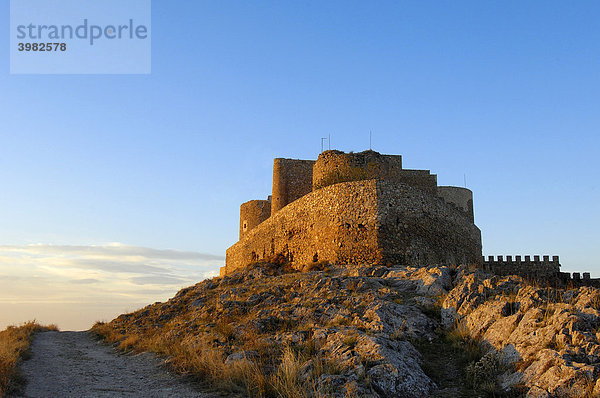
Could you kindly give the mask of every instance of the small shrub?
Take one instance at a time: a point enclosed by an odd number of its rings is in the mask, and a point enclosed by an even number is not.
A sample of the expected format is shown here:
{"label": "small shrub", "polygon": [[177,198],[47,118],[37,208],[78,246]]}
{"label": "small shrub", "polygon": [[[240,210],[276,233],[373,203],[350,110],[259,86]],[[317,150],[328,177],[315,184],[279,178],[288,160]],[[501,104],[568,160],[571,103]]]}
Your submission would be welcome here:
{"label": "small shrub", "polygon": [[302,269],[303,272],[320,271],[326,271],[330,268],[330,263],[327,261],[317,261],[319,262],[310,263],[305,265]]}
{"label": "small shrub", "polygon": [[498,356],[495,352],[490,352],[477,361],[470,363],[466,370],[468,380],[474,388],[481,390],[482,389],[488,390],[490,387],[485,385],[490,382],[494,385],[492,390],[496,389],[494,380],[501,372],[500,362]]}
{"label": "small shrub", "polygon": [[337,316],[327,323],[328,328],[329,327],[344,326],[350,326],[352,323],[352,318],[343,316]]}
{"label": "small shrub", "polygon": [[355,347],[358,340],[358,335],[354,333],[350,333],[343,338],[342,343],[351,349],[352,349]]}
{"label": "small shrub", "polygon": [[394,330],[389,336],[390,339],[396,341],[405,340],[405,332],[404,334],[405,327],[398,327],[400,328],[395,328]]}
{"label": "small shrub", "polygon": [[337,375],[342,373],[343,369],[337,361],[331,360],[319,356],[312,359],[313,369],[312,374],[312,378],[316,380],[322,375]]}
{"label": "small shrub", "polygon": [[465,340],[471,339],[470,333],[469,329],[463,321],[457,321],[453,329],[448,332],[447,337],[452,343],[459,343]]}
{"label": "small shrub", "polygon": [[217,322],[214,329],[216,333],[217,333],[223,337],[228,341],[230,341],[234,340],[235,336],[235,329],[233,325],[232,324],[225,321],[221,321]]}
{"label": "small shrub", "polygon": [[453,329],[452,329],[446,334],[445,338],[451,345],[455,349],[464,351],[470,361],[478,360],[482,357],[480,342],[477,340],[471,337],[469,329],[463,321],[458,321]]}
{"label": "small shrub", "polygon": [[298,346],[299,351],[305,356],[308,357],[313,357],[317,355],[322,345],[319,341],[316,340],[311,338],[312,339],[308,339],[302,343]]}
{"label": "small shrub", "polygon": [[287,257],[280,253],[279,254],[273,255],[265,258],[263,262],[268,263],[275,265],[284,265],[289,263],[289,262]]}

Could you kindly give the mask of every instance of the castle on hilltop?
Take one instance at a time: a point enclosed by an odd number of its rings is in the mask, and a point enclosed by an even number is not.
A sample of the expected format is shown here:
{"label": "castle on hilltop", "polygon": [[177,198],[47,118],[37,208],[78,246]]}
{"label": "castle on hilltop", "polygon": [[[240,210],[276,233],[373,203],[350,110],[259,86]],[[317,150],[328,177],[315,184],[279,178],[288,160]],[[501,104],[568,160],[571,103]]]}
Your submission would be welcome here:
{"label": "castle on hilltop", "polygon": [[428,170],[415,170],[403,169],[401,156],[380,154],[374,151],[352,153],[331,150],[321,153],[317,160],[274,159],[272,196],[265,200],[252,200],[241,205],[239,241],[226,251],[226,266],[221,269],[222,276],[257,261],[280,255],[297,268],[316,262],[325,261],[338,264],[402,264],[418,266],[436,264],[481,264],[481,232],[474,222],[472,191],[465,188],[437,185],[437,177]]}

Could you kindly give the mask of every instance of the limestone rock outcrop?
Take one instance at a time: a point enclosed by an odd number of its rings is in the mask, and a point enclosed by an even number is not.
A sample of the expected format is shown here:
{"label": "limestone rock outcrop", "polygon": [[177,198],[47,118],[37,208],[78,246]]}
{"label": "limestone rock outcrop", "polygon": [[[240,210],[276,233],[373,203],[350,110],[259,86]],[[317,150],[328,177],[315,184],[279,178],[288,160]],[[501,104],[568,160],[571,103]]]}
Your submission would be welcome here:
{"label": "limestone rock outcrop", "polygon": [[600,289],[585,287],[570,290],[539,287],[526,284],[520,277],[512,276],[505,277],[493,276],[479,272],[468,272],[464,269],[455,277],[456,287],[450,291],[443,303],[442,313],[447,325],[457,322],[468,330],[469,334],[500,354],[501,359],[509,366],[499,382],[506,389],[523,384],[529,391],[527,397],[596,396],[600,395],[600,383],[598,379],[600,372]]}
{"label": "limestone rock outcrop", "polygon": [[[483,396],[491,391],[508,396],[549,397],[593,396],[600,393],[600,290],[592,288],[565,290],[532,286],[515,276],[499,277],[465,267],[399,267],[347,265],[318,267],[297,272],[284,266],[262,263],[224,277],[208,280],[182,290],[167,303],[156,303],[131,314],[126,314],[97,329],[111,340],[141,350],[169,352],[189,358],[209,349],[211,361],[222,361],[224,368],[250,368],[253,373],[266,372],[265,377],[280,377],[283,366],[289,379],[306,390],[299,396],[366,397],[416,397]],[[197,367],[180,365],[186,371],[194,373]],[[261,391],[258,387],[245,385],[246,391]],[[274,395],[291,396],[278,390]],[[198,372],[199,379],[206,377],[206,373]],[[463,348],[473,350],[467,356]]]}

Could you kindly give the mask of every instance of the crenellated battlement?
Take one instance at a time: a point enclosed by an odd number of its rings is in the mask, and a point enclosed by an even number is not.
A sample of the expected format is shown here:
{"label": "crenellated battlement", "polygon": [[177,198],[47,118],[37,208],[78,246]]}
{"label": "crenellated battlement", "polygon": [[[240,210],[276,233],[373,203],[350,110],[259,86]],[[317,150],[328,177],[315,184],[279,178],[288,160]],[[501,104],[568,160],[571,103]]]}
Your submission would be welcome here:
{"label": "crenellated battlement", "polygon": [[557,278],[560,272],[560,266],[559,256],[541,255],[527,255],[523,256],[519,255],[514,256],[510,255],[504,256],[505,255],[492,256],[482,256],[482,265],[483,269],[499,275],[518,275],[530,278],[541,279],[553,279]]}
{"label": "crenellated battlement", "polygon": [[518,264],[525,265],[551,264],[560,267],[559,256],[539,255],[527,255],[523,256],[519,255],[514,256],[510,255],[505,256],[501,255],[496,256],[490,255],[492,256],[482,256],[482,263],[491,265],[498,264],[507,264],[514,263]]}
{"label": "crenellated battlement", "polygon": [[588,286],[600,288],[600,278],[591,278],[590,272],[582,272],[584,273],[576,272],[571,273],[565,272],[559,272],[558,279],[566,286],[572,286],[576,287],[581,286]]}

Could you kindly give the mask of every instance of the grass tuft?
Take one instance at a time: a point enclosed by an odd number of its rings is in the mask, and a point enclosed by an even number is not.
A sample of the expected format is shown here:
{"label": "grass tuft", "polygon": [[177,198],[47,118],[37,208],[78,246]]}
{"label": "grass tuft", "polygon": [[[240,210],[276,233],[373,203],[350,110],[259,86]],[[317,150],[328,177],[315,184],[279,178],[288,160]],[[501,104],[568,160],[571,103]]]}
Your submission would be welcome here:
{"label": "grass tuft", "polygon": [[34,321],[30,321],[20,326],[10,326],[5,330],[0,333],[0,396],[18,392],[25,382],[22,375],[19,370],[19,363],[29,355],[29,349],[35,333],[46,331],[55,331],[59,329],[55,325],[41,326]]}
{"label": "grass tuft", "polygon": [[302,367],[306,360],[303,356],[294,352],[290,347],[286,347],[283,352],[280,363],[276,371],[273,375],[273,385],[278,395],[284,397],[290,397],[307,398],[310,396],[308,391],[305,389],[301,380],[301,373]]}

